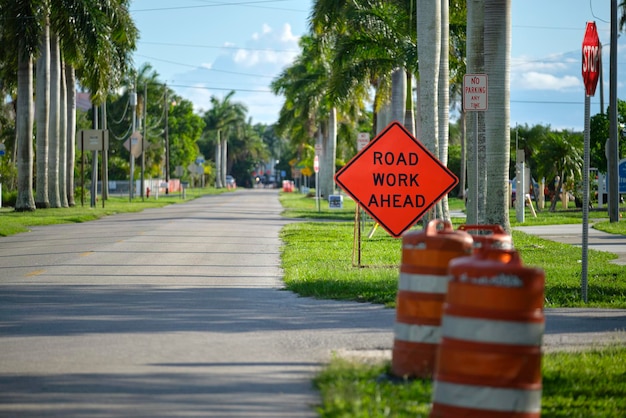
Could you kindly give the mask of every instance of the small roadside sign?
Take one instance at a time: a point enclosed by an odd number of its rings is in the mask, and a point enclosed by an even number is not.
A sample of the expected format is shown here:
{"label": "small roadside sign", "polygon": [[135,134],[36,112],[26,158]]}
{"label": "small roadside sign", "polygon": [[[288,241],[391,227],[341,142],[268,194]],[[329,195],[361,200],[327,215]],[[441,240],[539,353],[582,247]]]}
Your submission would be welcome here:
{"label": "small roadside sign", "polygon": [[360,151],[369,143],[370,139],[370,134],[367,132],[359,132],[357,136],[357,151]]}
{"label": "small roadside sign", "polygon": [[142,154],[143,150],[143,139],[141,133],[137,131],[133,132],[128,140],[123,143],[124,147],[130,152],[133,157],[137,158]]}
{"label": "small roadside sign", "polygon": [[108,130],[102,130],[89,129],[85,130],[81,130],[78,135],[76,139],[78,147],[83,151],[95,151],[108,150]]}
{"label": "small roadside sign", "polygon": [[315,154],[314,160],[314,164],[313,165],[315,174],[319,172],[319,157],[316,155]]}
{"label": "small roadside sign", "polygon": [[463,81],[463,107],[464,111],[486,111],[488,108],[488,79],[486,74],[465,74]]}
{"label": "small roadside sign", "polygon": [[6,148],[4,144],[2,143],[0,143],[0,156],[1,156],[5,155],[6,151]]}

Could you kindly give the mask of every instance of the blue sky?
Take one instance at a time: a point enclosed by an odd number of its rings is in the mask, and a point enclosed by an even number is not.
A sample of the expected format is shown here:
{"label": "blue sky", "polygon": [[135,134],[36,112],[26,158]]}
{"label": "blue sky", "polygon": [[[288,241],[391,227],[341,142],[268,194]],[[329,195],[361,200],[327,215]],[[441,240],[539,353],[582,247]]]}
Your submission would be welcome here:
{"label": "blue sky", "polygon": [[[209,109],[210,96],[222,97],[232,90],[237,90],[233,100],[245,103],[254,123],[274,123],[282,103],[282,98],[273,96],[268,85],[298,55],[298,38],[307,32],[312,0],[177,0],[132,0],[130,11],[140,32],[137,51],[134,56],[136,67],[148,62],[164,81],[181,96],[193,102],[198,111]],[[587,21],[595,21],[604,50],[604,107],[609,103],[609,82],[610,0],[514,0],[512,8],[511,101],[511,126],[543,124],[556,129],[584,129],[584,90],[581,72],[582,42]],[[625,33],[618,41],[618,97],[626,101],[626,37]],[[591,101],[591,115],[600,112],[600,85]]]}

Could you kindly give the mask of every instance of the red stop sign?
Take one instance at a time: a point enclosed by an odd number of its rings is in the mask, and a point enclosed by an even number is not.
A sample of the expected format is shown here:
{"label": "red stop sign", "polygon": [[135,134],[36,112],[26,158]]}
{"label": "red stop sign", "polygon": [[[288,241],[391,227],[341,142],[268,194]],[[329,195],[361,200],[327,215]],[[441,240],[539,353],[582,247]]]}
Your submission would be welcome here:
{"label": "red stop sign", "polygon": [[601,45],[599,39],[595,22],[587,22],[586,30],[583,41],[582,48],[582,72],[586,93],[589,96],[594,96],[601,69]]}

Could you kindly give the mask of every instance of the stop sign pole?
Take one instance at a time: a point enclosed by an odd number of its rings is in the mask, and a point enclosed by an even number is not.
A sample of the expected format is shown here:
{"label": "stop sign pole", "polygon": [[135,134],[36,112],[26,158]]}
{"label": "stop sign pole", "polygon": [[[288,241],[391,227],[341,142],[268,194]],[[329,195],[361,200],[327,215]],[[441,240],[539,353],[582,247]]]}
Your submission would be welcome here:
{"label": "stop sign pole", "polygon": [[585,93],[584,148],[583,179],[583,208],[582,253],[581,292],[583,301],[587,304],[588,270],[588,234],[589,202],[590,129],[590,97],[594,95],[598,81],[601,69],[601,46],[599,39],[595,22],[587,22],[586,29],[582,45],[582,75],[585,87]]}

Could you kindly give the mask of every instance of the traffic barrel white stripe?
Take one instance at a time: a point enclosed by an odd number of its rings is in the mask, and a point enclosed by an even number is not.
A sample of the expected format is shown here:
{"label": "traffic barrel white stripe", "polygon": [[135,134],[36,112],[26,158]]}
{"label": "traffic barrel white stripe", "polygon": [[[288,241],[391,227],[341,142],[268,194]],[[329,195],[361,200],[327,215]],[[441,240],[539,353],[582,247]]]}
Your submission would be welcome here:
{"label": "traffic barrel white stripe", "polygon": [[545,325],[543,322],[537,323],[533,323],[510,321],[472,318],[449,315],[444,315],[442,319],[442,326],[445,330],[446,337],[456,339],[487,343],[514,344],[523,345],[540,346],[542,342]]}
{"label": "traffic barrel white stripe", "polygon": [[419,343],[439,344],[441,337],[441,326],[415,325],[406,324],[397,322],[394,326],[394,332],[396,340]]}
{"label": "traffic barrel white stripe", "polygon": [[493,411],[506,413],[509,418],[511,413],[528,413],[535,414],[540,413],[541,407],[541,389],[535,390],[525,390],[458,384],[438,381],[434,383],[436,388],[434,401],[450,407],[477,409]]}
{"label": "traffic barrel white stripe", "polygon": [[473,240],[467,232],[454,231],[450,222],[435,220],[429,223],[423,231],[408,232],[403,235],[402,256],[396,305],[396,323],[394,327],[394,342],[392,354],[392,373],[397,376],[431,378],[434,370],[436,351],[441,338],[441,319],[448,283],[451,277],[448,273],[448,264],[451,259],[471,254],[473,249]]}
{"label": "traffic barrel white stripe", "polygon": [[445,294],[447,293],[448,283],[453,276],[447,274],[443,275],[423,274],[413,274],[402,272],[400,273],[398,289],[407,291],[428,293]]}

